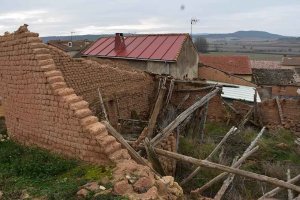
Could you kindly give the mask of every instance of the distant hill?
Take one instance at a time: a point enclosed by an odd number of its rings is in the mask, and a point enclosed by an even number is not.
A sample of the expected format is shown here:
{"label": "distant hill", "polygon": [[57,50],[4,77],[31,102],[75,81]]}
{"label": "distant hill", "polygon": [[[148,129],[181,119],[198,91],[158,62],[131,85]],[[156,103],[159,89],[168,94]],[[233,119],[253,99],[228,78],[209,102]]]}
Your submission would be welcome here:
{"label": "distant hill", "polygon": [[284,36],[263,31],[238,31],[233,33],[219,34],[197,34],[202,36],[208,39],[217,40],[215,39],[223,40],[227,39],[234,40],[275,40],[285,38],[288,36]]}
{"label": "distant hill", "polygon": [[[193,34],[193,37],[201,35],[209,40],[261,40],[271,40],[286,39],[291,40],[295,37],[289,37],[262,31],[236,31],[238,32],[231,33],[227,33],[215,34],[211,33],[205,34]],[[100,37],[107,36],[111,36],[111,34],[103,34],[101,35],[73,35],[72,39],[75,40],[83,40],[88,39],[86,40],[94,41],[98,39]],[[72,36],[49,36],[45,37],[42,37],[43,41],[43,42],[47,43],[50,40],[70,40]]]}
{"label": "distant hill", "polygon": [[[110,35],[107,34],[103,34],[101,35],[73,35],[72,38],[74,40],[87,40],[94,41],[98,39],[99,37],[108,36]],[[47,37],[42,37],[43,42],[46,43],[51,40],[71,40],[71,36],[45,36]]]}

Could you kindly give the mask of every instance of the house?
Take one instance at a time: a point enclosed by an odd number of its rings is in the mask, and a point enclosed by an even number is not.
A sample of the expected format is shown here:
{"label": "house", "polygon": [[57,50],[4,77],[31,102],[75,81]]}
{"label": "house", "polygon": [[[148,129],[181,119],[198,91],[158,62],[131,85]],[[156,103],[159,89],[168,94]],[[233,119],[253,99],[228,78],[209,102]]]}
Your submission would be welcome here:
{"label": "house", "polygon": [[202,77],[201,73],[205,72],[207,79],[218,81],[225,81],[223,80],[218,80],[218,76],[217,78],[215,72],[217,70],[225,73],[229,75],[233,75],[248,81],[252,81],[252,73],[250,61],[248,57],[249,56],[234,56],[216,55],[200,54],[199,57],[199,76]]}
{"label": "house", "polygon": [[300,56],[294,56],[292,57],[283,57],[282,61],[282,65],[284,66],[288,66],[299,67],[300,69]]}
{"label": "house", "polygon": [[159,34],[137,35],[124,36],[122,33],[116,33],[115,36],[100,38],[85,50],[81,52],[83,57],[91,57],[99,59],[122,60],[127,60],[132,67],[156,74],[165,74],[170,75],[178,79],[190,79],[197,78],[198,74],[198,54],[196,49],[189,34]]}
{"label": "house", "polygon": [[80,51],[84,49],[92,43],[91,41],[85,40],[72,41],[70,40],[51,40],[47,42],[48,45],[53,46],[63,51],[64,51],[72,57],[75,57]]}
{"label": "house", "polygon": [[298,93],[300,86],[300,69],[287,69],[282,68],[278,69],[252,69],[253,71],[253,81],[259,86],[258,91],[263,99],[269,99],[274,97],[289,98],[300,98],[300,96]]}

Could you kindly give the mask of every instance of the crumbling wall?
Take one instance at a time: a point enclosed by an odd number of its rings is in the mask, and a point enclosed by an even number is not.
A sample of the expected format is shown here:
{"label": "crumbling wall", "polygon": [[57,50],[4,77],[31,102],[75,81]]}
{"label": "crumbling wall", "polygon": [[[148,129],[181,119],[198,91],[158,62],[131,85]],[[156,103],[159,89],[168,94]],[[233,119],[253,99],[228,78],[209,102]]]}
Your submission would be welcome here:
{"label": "crumbling wall", "polygon": [[281,125],[278,109],[278,107],[275,99],[271,99],[273,100],[267,100],[260,103],[259,104],[260,113],[262,117],[262,120],[263,124],[272,129],[277,128],[282,126],[292,131],[297,135],[300,136],[300,100],[285,99],[281,99],[280,102],[280,106],[281,104],[284,120],[283,125]]}
{"label": "crumbling wall", "polygon": [[[216,95],[216,96],[212,98],[209,102],[208,107],[207,120],[210,121],[221,122],[225,122],[226,120],[226,110],[223,104],[222,103],[221,95]],[[179,105],[187,94],[189,93],[190,94],[188,99],[186,100],[182,106],[182,109],[186,109],[192,105],[199,99],[208,94],[209,90],[201,90],[203,91],[199,91],[179,92],[175,92],[172,96],[171,103],[175,105]]]}
{"label": "crumbling wall", "polygon": [[51,54],[57,67],[62,71],[67,85],[71,87],[75,90],[76,94],[82,96],[85,100],[89,102],[90,107],[95,114],[99,113],[100,106],[99,99],[98,88],[100,89],[108,114],[110,122],[114,125],[116,125],[119,118],[131,118],[131,114],[133,113],[137,114],[140,119],[147,119],[154,89],[154,82],[151,76],[140,71],[134,70],[131,71],[119,69],[118,67],[112,67],[107,64],[100,64],[97,62],[90,60],[70,58],[67,54],[57,48],[51,47]]}
{"label": "crumbling wall", "polygon": [[76,94],[72,88],[68,87],[61,72],[56,66],[49,49],[47,45],[43,44],[37,33],[28,32],[26,26],[22,26],[19,30],[12,34],[7,34],[0,37],[0,96],[3,97],[3,102],[5,109],[6,124],[9,135],[13,139],[27,145],[35,145],[57,153],[95,163],[103,164],[113,162],[124,159],[131,159],[126,149],[122,149],[121,144],[117,142],[115,138],[109,135],[104,125],[99,122],[97,117],[93,116],[91,111],[88,107],[88,103]]}

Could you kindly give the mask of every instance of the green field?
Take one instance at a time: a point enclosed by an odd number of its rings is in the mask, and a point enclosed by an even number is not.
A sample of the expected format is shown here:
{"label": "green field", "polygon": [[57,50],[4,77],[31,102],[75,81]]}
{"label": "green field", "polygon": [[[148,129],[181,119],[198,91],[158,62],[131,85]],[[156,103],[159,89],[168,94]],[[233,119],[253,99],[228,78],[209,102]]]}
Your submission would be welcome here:
{"label": "green field", "polygon": [[271,54],[267,54],[251,53],[246,53],[230,52],[211,52],[208,54],[217,55],[243,55],[250,56],[248,57],[252,60],[258,60],[275,61],[281,61],[283,56],[281,55]]}

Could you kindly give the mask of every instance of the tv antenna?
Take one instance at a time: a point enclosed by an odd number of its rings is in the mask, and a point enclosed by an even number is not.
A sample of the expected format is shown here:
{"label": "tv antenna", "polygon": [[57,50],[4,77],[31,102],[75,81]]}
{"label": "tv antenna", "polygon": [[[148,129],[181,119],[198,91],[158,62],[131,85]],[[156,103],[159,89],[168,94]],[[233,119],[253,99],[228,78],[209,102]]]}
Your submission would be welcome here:
{"label": "tv antenna", "polygon": [[191,18],[190,22],[191,26],[191,36],[192,38],[193,30],[192,29],[193,25],[198,23],[199,19],[195,18]]}

